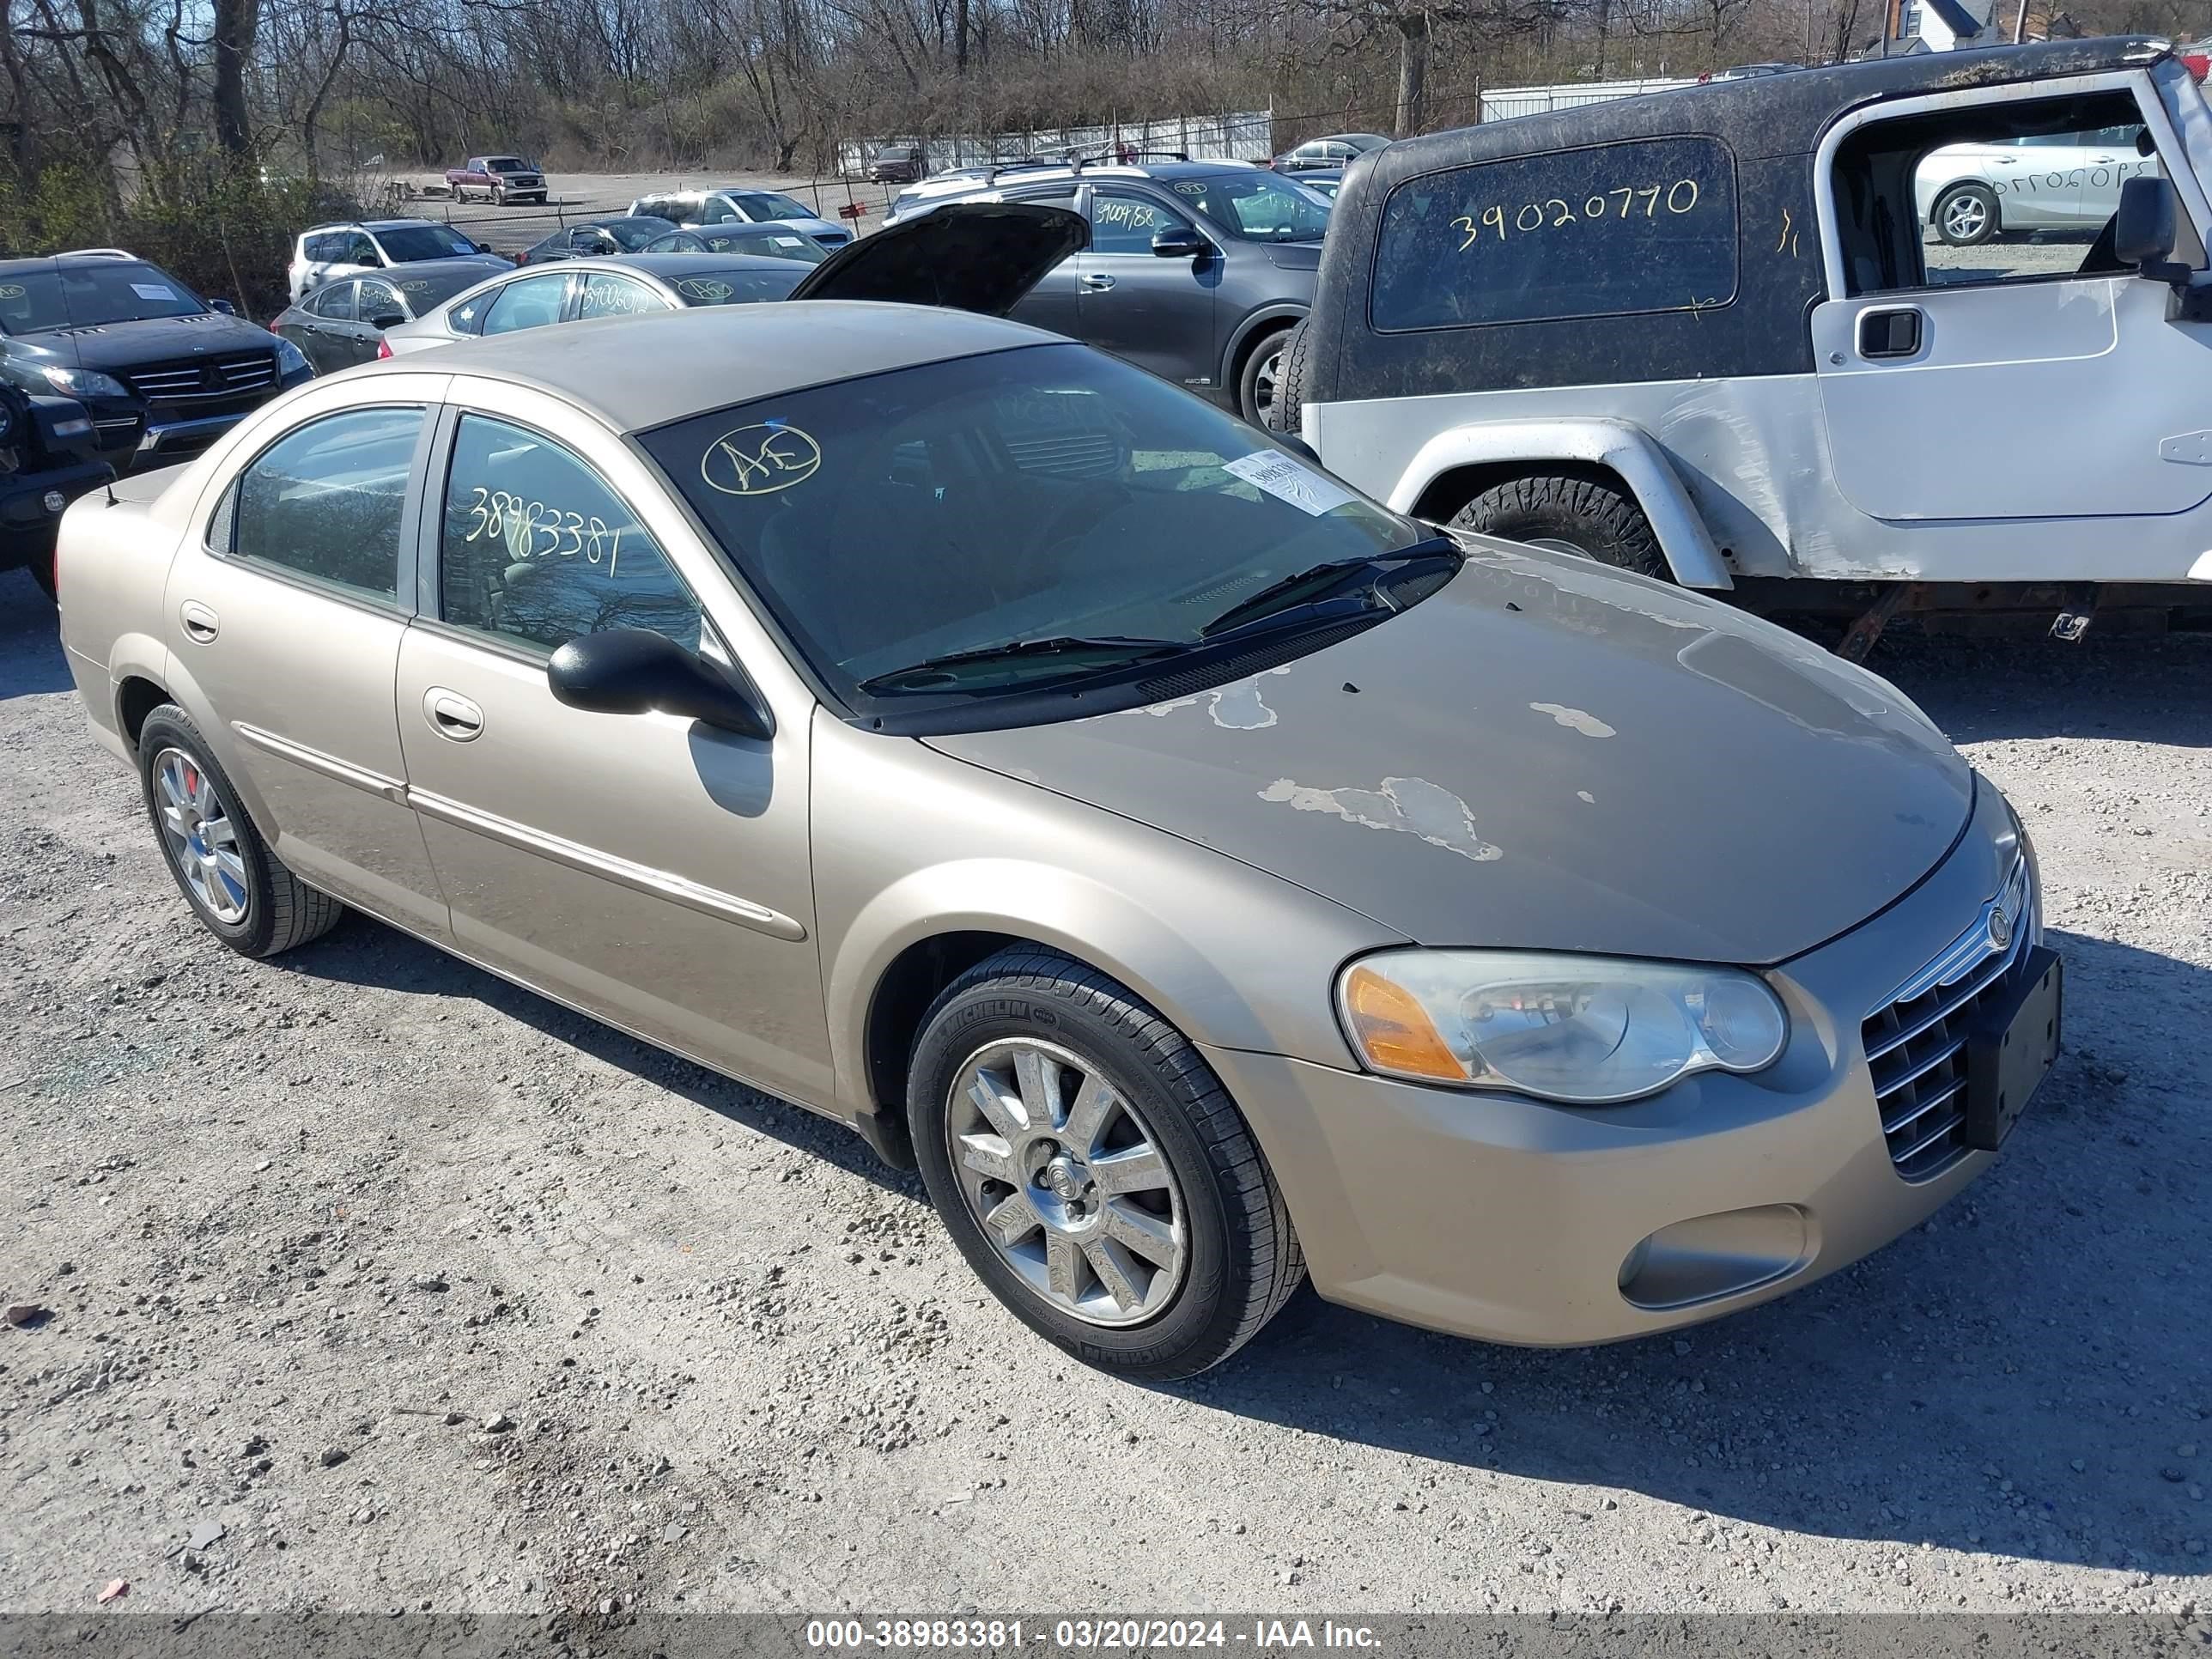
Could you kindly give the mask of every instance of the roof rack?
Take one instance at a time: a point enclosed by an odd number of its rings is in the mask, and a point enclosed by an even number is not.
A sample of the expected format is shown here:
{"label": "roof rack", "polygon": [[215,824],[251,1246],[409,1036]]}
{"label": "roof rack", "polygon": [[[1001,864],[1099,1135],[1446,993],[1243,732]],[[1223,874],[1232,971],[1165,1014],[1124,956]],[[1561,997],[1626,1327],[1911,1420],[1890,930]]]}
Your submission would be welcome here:
{"label": "roof rack", "polygon": [[1003,173],[1042,169],[1070,168],[1079,170],[1082,162],[1065,157],[1029,156],[1001,162],[996,161],[990,163],[982,175],[982,182],[988,185]]}
{"label": "roof rack", "polygon": [[[1166,161],[1187,162],[1191,159],[1185,152],[1167,150],[1133,150],[1127,153],[1127,164],[1137,164],[1150,161]],[[1084,158],[1074,164],[1079,172],[1085,167],[1109,164],[1123,164],[1121,153],[1116,152]]]}
{"label": "roof rack", "polygon": [[62,251],[55,255],[55,258],[112,258],[135,261],[139,257],[127,250],[115,247],[88,247]]}

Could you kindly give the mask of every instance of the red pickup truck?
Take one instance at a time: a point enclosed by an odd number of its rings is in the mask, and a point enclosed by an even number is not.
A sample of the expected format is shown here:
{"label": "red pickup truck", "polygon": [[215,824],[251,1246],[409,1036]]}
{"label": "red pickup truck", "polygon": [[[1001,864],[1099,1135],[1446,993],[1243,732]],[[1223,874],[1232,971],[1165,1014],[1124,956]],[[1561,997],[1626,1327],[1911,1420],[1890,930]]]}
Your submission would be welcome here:
{"label": "red pickup truck", "polygon": [[547,187],[544,172],[534,164],[513,155],[482,155],[471,157],[465,166],[447,170],[446,179],[455,201],[466,200],[471,192],[481,192],[498,205],[518,200],[546,203]]}

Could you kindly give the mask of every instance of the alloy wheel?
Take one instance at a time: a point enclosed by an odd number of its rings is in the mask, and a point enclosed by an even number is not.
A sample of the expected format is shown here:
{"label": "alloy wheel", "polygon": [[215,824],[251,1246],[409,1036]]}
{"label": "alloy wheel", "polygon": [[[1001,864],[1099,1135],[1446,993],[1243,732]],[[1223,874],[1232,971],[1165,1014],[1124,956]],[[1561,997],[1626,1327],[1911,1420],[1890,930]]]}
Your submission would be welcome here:
{"label": "alloy wheel", "polygon": [[1944,224],[1947,235],[1959,242],[1969,241],[1981,234],[1987,224],[1988,215],[1986,206],[1978,197],[1969,193],[1958,196],[1945,209]]}
{"label": "alloy wheel", "polygon": [[1096,1326],[1135,1325],[1163,1311],[1182,1284],[1188,1259],[1186,1207],[1179,1187],[1160,1146],[1132,1103],[1086,1060],[1052,1044],[1001,1040],[972,1054],[956,1073],[945,1113],[948,1152],[964,1200],[992,1247],[1036,1296],[1054,1309]]}
{"label": "alloy wheel", "polygon": [[1283,354],[1283,346],[1277,344],[1264,349],[1254,375],[1254,414],[1259,424],[1271,426],[1269,417],[1274,407],[1278,380]]}
{"label": "alloy wheel", "polygon": [[245,862],[233,818],[196,756],[172,746],[159,752],[154,764],[157,810],[164,846],[173,865],[195,898],[213,918],[228,926],[243,921],[249,908]]}

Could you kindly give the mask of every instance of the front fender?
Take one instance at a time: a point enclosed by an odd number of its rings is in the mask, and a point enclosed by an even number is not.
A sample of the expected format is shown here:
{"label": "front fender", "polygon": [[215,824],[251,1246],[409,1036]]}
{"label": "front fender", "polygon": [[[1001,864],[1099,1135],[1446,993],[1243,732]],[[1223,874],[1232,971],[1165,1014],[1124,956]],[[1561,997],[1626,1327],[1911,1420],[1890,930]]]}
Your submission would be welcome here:
{"label": "front fender", "polygon": [[1309,315],[1309,307],[1288,301],[1261,306],[1241,321],[1230,339],[1221,361],[1218,384],[1234,392],[1239,362],[1248,345],[1261,332],[1285,326],[1293,326]]}
{"label": "front fender", "polygon": [[1450,428],[1429,440],[1416,454],[1389,495],[1389,507],[1409,514],[1437,479],[1461,467],[1569,462],[1607,467],[1623,480],[1650,521],[1677,581],[1686,588],[1729,590],[1734,583],[1706,527],[1680,479],[1650,434],[1626,421],[1594,417],[1535,419],[1471,423]]}

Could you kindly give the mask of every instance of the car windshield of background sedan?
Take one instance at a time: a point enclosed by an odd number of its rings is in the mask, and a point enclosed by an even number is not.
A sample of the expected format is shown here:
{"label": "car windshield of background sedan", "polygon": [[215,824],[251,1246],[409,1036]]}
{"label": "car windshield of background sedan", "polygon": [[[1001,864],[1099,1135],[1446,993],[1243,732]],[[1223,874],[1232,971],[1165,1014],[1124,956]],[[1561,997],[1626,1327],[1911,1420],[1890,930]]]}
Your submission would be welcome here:
{"label": "car windshield of background sedan", "polygon": [[720,226],[693,230],[680,230],[660,235],[647,246],[646,252],[699,252],[781,258],[809,264],[823,263],[830,253],[811,238],[798,233],[760,226],[733,227]]}
{"label": "car windshield of background sedan", "polygon": [[477,255],[479,250],[460,234],[441,227],[424,225],[382,229],[374,232],[376,241],[389,258],[400,263]]}
{"label": "car windshield of background sedan", "polygon": [[410,276],[392,277],[389,283],[401,291],[410,314],[418,318],[463,291],[483,282],[485,273],[480,267],[421,276]]}
{"label": "car windshield of background sedan", "polygon": [[[690,417],[640,434],[640,440],[838,699],[857,712],[940,708],[1099,675],[1218,645],[1229,628],[1291,626],[1313,600],[1330,627],[1358,627],[1433,591],[1459,562],[1451,545],[1344,488],[1256,430],[1141,370],[1073,344],[1042,344],[902,369]],[[1432,581],[1415,593],[1398,583],[1418,563]]]}
{"label": "car windshield of background sedan", "polygon": [[90,327],[136,320],[199,314],[208,309],[198,295],[155,266],[138,262],[105,261],[23,273],[0,281],[0,330],[14,335],[64,327]]}
{"label": "car windshield of background sedan", "polygon": [[706,270],[667,276],[666,279],[688,306],[751,303],[782,300],[809,274],[805,265],[788,261],[789,269]]}
{"label": "car windshield of background sedan", "polygon": [[819,215],[792,198],[781,193],[755,191],[733,190],[724,192],[745,214],[754,222],[768,222],[814,219]]}
{"label": "car windshield of background sedan", "polygon": [[1253,171],[1174,179],[1169,188],[1216,225],[1243,239],[1266,241],[1320,241],[1328,227],[1330,204],[1296,183],[1264,171]]}

